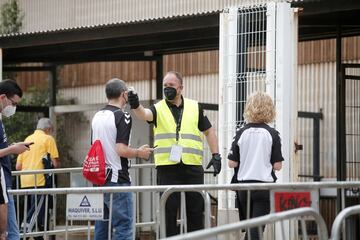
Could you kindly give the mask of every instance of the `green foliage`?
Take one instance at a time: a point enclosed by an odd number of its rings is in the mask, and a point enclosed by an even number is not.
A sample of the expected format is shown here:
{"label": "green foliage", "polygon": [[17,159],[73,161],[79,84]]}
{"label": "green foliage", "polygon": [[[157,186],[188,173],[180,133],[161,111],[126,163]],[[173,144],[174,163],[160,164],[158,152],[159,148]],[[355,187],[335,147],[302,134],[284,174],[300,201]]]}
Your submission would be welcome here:
{"label": "green foliage", "polygon": [[[81,113],[69,113],[65,114],[56,115],[56,140],[62,164],[62,167],[72,167],[76,165],[70,154],[74,141],[75,140],[70,138],[67,134],[71,134],[64,130],[67,124],[74,124],[85,121],[85,116]],[[6,130],[9,143],[24,141],[26,137],[33,133],[36,128],[37,122],[39,118],[44,117],[44,113],[22,112],[16,112],[16,114],[9,118],[3,117],[3,121]],[[28,106],[48,106],[49,100],[49,95],[48,91],[40,91],[30,87],[21,101],[21,105]],[[64,105],[73,104],[70,100],[58,97],[59,104]]]}
{"label": "green foliage", "polygon": [[24,15],[21,10],[19,6],[19,4],[17,0],[9,0],[9,1],[2,5],[0,13],[1,20],[0,33],[3,34],[7,34],[19,32],[22,26],[22,21],[24,17]]}
{"label": "green foliage", "polygon": [[[44,113],[22,112],[17,112],[15,115],[9,118],[3,117],[3,122],[5,126],[6,131],[8,134],[8,142],[10,143],[24,141],[25,138],[33,132],[36,127],[39,118],[44,117]],[[35,90],[34,88],[27,90],[27,95],[22,98],[21,105],[28,106],[48,106],[48,93],[44,91],[40,92]]]}
{"label": "green foliage", "polygon": [[[10,0],[2,5],[0,11],[0,34],[6,34],[15,33],[19,32],[22,26],[22,21],[24,17],[24,15],[20,8],[17,0]],[[4,72],[3,75],[3,79],[8,79],[6,78],[15,79],[16,75],[16,73],[12,72]]]}

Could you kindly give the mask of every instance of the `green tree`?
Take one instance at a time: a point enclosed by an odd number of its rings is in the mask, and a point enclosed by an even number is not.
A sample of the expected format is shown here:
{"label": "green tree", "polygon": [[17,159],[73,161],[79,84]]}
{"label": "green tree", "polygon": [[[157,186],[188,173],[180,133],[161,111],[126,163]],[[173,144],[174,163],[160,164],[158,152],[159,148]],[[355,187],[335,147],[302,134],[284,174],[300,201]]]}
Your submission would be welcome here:
{"label": "green tree", "polygon": [[[2,5],[0,11],[0,34],[5,34],[16,33],[20,31],[22,26],[22,22],[24,17],[24,15],[21,9],[20,8],[17,0],[10,0]],[[12,78],[10,79],[15,79],[16,75],[15,73],[11,72],[4,72],[3,77],[3,79]]]}
{"label": "green tree", "polygon": [[[23,141],[28,136],[33,133],[36,128],[37,122],[39,118],[44,117],[44,113],[30,112],[17,112],[15,115],[9,118],[3,117],[3,122],[8,133],[8,142],[10,143]],[[66,123],[72,124],[87,121],[82,113],[68,113],[66,114],[61,114],[56,116],[56,140],[60,155],[62,167],[72,167],[77,165],[70,154],[74,139],[71,139],[64,130]],[[38,90],[33,87],[27,90],[21,101],[21,105],[26,106],[43,106],[47,107],[49,104],[49,93],[45,90]],[[71,100],[68,100],[58,96],[58,103],[61,105],[67,105],[72,104]],[[12,166],[16,166],[14,162]]]}
{"label": "green tree", "polygon": [[22,26],[22,21],[24,17],[24,15],[22,11],[19,6],[19,4],[17,0],[10,0],[2,5],[0,13],[1,20],[0,31],[1,34],[6,34],[15,33],[20,31]]}
{"label": "green tree", "polygon": [[[3,117],[3,122],[5,126],[6,132],[11,133],[7,135],[8,139],[9,144],[10,143],[22,141],[31,133],[33,132],[36,127],[39,118],[44,117],[44,113],[24,112],[18,112],[10,118]],[[44,91],[38,91],[34,88],[29,88],[26,94],[21,101],[21,105],[26,106],[47,106],[48,98],[48,93]]]}
{"label": "green tree", "polygon": [[[78,163],[73,158],[70,154],[75,140],[71,133],[72,132],[64,131],[67,125],[88,122],[83,113],[67,113],[65,114],[60,114],[56,116],[56,143],[59,151],[59,155],[61,163],[61,167],[77,167]],[[37,122],[39,118],[44,117],[44,113],[28,112],[18,112],[9,118],[3,117],[3,121],[6,130],[9,134],[7,135],[9,143],[15,142],[24,141],[26,137],[33,133],[36,128]],[[47,107],[49,104],[49,92],[46,90],[38,90],[33,87],[26,90],[26,93],[23,97],[20,103],[25,106],[43,106]],[[62,210],[67,206],[63,205],[66,201],[64,196],[58,196],[57,212],[58,212],[56,220],[58,224],[64,224],[65,220],[65,216]],[[65,174],[63,175],[57,175],[57,179],[56,183],[58,187],[70,187],[70,178]],[[57,96],[58,105],[66,105],[73,104],[72,100],[65,99],[60,96]],[[16,164],[16,157],[15,154],[12,158],[12,163],[13,171]]]}
{"label": "green tree", "polygon": [[[4,117],[3,120],[6,130],[8,133],[8,141],[9,143],[22,141],[33,132],[36,127],[39,118],[44,117],[44,113],[24,112],[17,112],[14,116],[8,119]],[[18,0],[9,0],[1,6],[0,13],[0,34],[7,34],[19,32],[21,30],[24,14],[19,5]],[[69,152],[71,150],[72,142],[63,130],[66,122],[71,121],[75,122],[84,119],[82,114],[63,114],[57,117],[56,122],[57,127],[56,132],[56,139],[59,151],[61,155],[62,163],[63,167],[71,166],[74,164]],[[42,106],[46,107],[49,106],[49,91],[44,90],[43,86],[34,87],[28,88],[24,97],[22,98],[21,105],[26,106]],[[58,104],[64,105],[73,104],[69,101],[58,96]],[[16,74],[12,73],[4,73],[4,78],[16,79]]]}

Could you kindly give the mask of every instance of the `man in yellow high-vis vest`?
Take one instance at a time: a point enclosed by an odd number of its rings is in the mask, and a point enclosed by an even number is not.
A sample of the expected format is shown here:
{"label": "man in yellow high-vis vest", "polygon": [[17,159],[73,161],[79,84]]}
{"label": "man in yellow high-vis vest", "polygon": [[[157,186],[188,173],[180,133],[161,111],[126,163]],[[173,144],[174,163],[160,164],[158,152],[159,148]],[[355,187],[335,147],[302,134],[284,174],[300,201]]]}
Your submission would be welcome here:
{"label": "man in yellow high-vis vest", "polygon": [[[218,140],[215,131],[198,102],[182,97],[183,83],[181,74],[174,71],[169,71],[165,76],[163,80],[164,93],[165,98],[149,108],[145,108],[139,104],[139,99],[135,91],[130,91],[128,97],[130,105],[137,117],[148,122],[153,124],[154,138],[154,155],[157,172],[157,184],[159,185],[204,184],[204,172],[202,164],[203,152],[203,139],[202,132],[205,136],[213,156],[207,167],[214,166],[214,177],[221,171],[221,159],[218,148]],[[188,231],[194,231],[204,228],[204,219],[203,215],[204,205],[204,201],[202,197],[199,193],[189,192],[186,195],[186,201],[187,223]],[[166,235],[170,236],[179,234],[176,220],[180,204],[180,193],[174,193],[169,198],[166,205]]]}

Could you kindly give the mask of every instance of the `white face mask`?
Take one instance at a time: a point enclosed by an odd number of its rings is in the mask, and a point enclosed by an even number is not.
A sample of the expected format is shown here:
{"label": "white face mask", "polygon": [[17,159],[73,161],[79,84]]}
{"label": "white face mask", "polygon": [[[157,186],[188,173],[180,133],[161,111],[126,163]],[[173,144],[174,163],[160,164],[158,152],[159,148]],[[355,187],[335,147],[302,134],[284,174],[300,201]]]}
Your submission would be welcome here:
{"label": "white face mask", "polygon": [[7,106],[3,109],[1,113],[6,117],[9,117],[15,114],[16,110],[16,106],[9,105]]}

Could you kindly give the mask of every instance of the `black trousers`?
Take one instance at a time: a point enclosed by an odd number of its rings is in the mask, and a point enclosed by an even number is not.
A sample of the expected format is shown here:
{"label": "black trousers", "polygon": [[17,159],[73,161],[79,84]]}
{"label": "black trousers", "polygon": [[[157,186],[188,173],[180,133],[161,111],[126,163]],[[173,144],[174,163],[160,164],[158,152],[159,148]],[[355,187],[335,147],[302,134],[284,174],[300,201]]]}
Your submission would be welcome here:
{"label": "black trousers", "polygon": [[[267,190],[255,190],[250,192],[250,218],[254,218],[262,216],[269,214],[270,210],[270,192]],[[239,210],[240,220],[248,219],[247,218],[247,191],[237,191],[237,197],[239,205]],[[251,228],[250,231],[251,236],[251,240],[255,240],[260,239],[259,235],[258,228]],[[248,235],[249,233],[247,231],[245,239],[248,239]],[[265,226],[262,226],[262,230],[264,231]]]}
{"label": "black trousers", "polygon": [[[204,171],[202,166],[186,165],[181,163],[176,165],[160,166],[157,167],[157,185],[172,185],[195,184],[204,184]],[[201,194],[196,192],[186,192],[186,204],[187,226],[188,232],[199,230],[204,228],[204,200]],[[179,229],[177,226],[177,217],[180,207],[180,193],[174,193],[169,196],[166,205],[166,235],[167,237],[179,234]]]}

